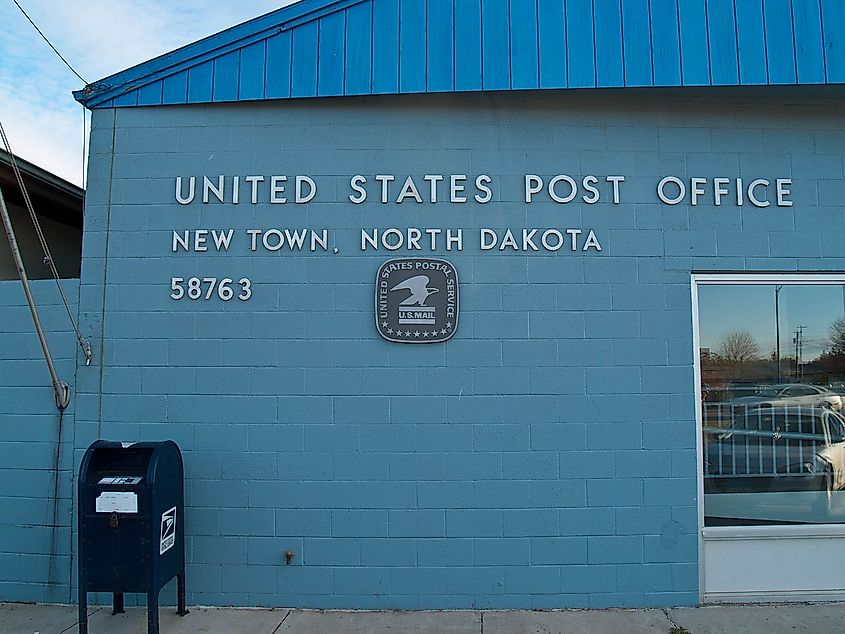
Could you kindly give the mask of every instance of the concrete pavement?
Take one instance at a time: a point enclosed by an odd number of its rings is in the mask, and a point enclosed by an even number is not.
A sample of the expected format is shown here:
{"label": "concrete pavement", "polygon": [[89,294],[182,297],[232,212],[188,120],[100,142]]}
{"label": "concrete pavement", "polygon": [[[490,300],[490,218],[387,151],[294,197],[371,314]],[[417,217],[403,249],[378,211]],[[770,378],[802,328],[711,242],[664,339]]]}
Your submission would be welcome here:
{"label": "concrete pavement", "polygon": [[[788,604],[706,606],[693,608],[580,610],[350,611],[335,611],[276,609],[212,608],[193,607],[186,617],[178,617],[172,607],[160,609],[161,633],[277,634],[290,633],[315,634],[591,634],[787,634],[842,634],[845,630],[845,603],[792,603]],[[77,632],[75,606],[41,605],[5,603],[0,605],[0,633],[5,634],[69,634]],[[144,608],[128,608],[125,614],[111,616],[111,607],[92,607],[89,612],[89,634],[142,634],[146,632],[146,612]]]}

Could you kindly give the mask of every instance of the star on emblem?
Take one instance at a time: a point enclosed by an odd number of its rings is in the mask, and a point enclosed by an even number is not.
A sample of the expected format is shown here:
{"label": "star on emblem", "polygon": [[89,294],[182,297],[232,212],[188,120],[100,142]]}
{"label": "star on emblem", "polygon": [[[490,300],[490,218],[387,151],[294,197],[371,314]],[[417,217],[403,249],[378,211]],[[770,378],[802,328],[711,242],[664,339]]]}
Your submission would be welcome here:
{"label": "star on emblem", "polygon": [[452,328],[452,324],[451,322],[447,322],[446,325],[447,329],[451,329]]}
{"label": "star on emblem", "polygon": [[382,327],[385,328],[387,328],[389,324],[385,321],[382,322]]}
{"label": "star on emblem", "polygon": [[444,335],[447,334],[447,330],[446,329],[442,329],[440,332],[440,334]]}
{"label": "star on emblem", "polygon": [[414,334],[415,337],[419,337],[420,336],[420,332],[419,331],[415,331]]}
{"label": "star on emblem", "polygon": [[388,334],[391,334],[391,336],[394,332],[392,328],[388,328],[387,330]]}

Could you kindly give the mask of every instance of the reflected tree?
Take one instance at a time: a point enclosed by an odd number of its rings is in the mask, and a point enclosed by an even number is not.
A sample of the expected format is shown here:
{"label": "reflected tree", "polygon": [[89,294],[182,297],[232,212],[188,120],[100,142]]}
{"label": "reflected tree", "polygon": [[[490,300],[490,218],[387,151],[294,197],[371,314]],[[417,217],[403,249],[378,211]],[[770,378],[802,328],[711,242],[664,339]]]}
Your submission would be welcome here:
{"label": "reflected tree", "polygon": [[831,353],[835,355],[845,355],[845,318],[840,318],[833,322],[830,327],[830,339]]}
{"label": "reflected tree", "polygon": [[738,330],[725,334],[721,341],[718,350],[719,356],[726,362],[732,365],[742,365],[758,358],[759,354],[759,346],[751,333],[745,330]]}

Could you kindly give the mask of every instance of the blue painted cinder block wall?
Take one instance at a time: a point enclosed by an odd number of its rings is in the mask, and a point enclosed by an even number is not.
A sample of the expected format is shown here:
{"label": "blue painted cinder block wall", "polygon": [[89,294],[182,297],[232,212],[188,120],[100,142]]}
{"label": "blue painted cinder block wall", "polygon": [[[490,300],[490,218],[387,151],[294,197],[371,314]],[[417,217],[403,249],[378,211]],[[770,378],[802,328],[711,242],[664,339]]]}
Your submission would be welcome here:
{"label": "blue painted cinder block wall", "polygon": [[[185,452],[189,603],[368,608],[639,606],[695,604],[699,599],[696,439],[690,275],[691,270],[842,270],[845,229],[841,105],[768,91],[704,96],[534,93],[401,97],[99,110],[93,116],[80,311],[83,330],[100,343],[91,367],[79,367],[75,443],[78,455],[96,437],[127,441],[173,438]],[[458,267],[462,294],[459,332],[447,343],[416,346],[387,343],[373,325],[374,276],[380,263],[408,252],[360,252],[360,228],[464,227],[464,251],[435,251]],[[490,174],[496,184],[490,204],[349,204],[348,178],[355,175]],[[173,198],[175,176],[311,175],[320,193],[309,205],[250,205],[244,189],[239,204],[178,205]],[[653,191],[660,174],[793,179],[793,207],[714,206],[710,197],[696,205],[661,206]],[[595,230],[602,252],[480,252],[476,235],[479,227],[575,227]],[[568,204],[522,201],[523,174],[625,174],[622,203]],[[242,233],[247,228],[327,228],[339,253],[249,252]],[[170,300],[170,278],[195,276],[251,277],[254,297],[244,302]],[[172,230],[234,228],[237,236],[229,253],[171,253]],[[284,550],[297,553],[290,566],[284,565]]]}
{"label": "blue painted cinder block wall", "polygon": [[[70,602],[71,540],[71,470],[75,395],[60,421],[50,377],[20,280],[0,281],[0,509],[0,601]],[[35,280],[31,287],[59,377],[75,390],[76,339],[53,280]],[[75,314],[79,280],[62,280],[63,289]]]}

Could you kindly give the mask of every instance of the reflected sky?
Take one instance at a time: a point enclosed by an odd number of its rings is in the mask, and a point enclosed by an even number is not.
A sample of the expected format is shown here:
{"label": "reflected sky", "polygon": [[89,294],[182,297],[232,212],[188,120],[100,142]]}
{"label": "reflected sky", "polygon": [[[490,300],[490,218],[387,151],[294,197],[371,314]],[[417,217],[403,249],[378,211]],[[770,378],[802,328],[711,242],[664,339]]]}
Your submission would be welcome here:
{"label": "reflected sky", "polygon": [[[775,348],[776,333],[775,314],[775,285],[698,285],[700,346],[716,352],[724,336],[731,331],[744,330],[750,332],[758,344],[761,357],[768,357]],[[780,331],[781,355],[794,356],[794,337],[797,326],[804,325],[804,347],[802,356],[807,361],[814,359],[828,346],[830,325],[845,314],[845,285],[784,285],[779,295]]]}

